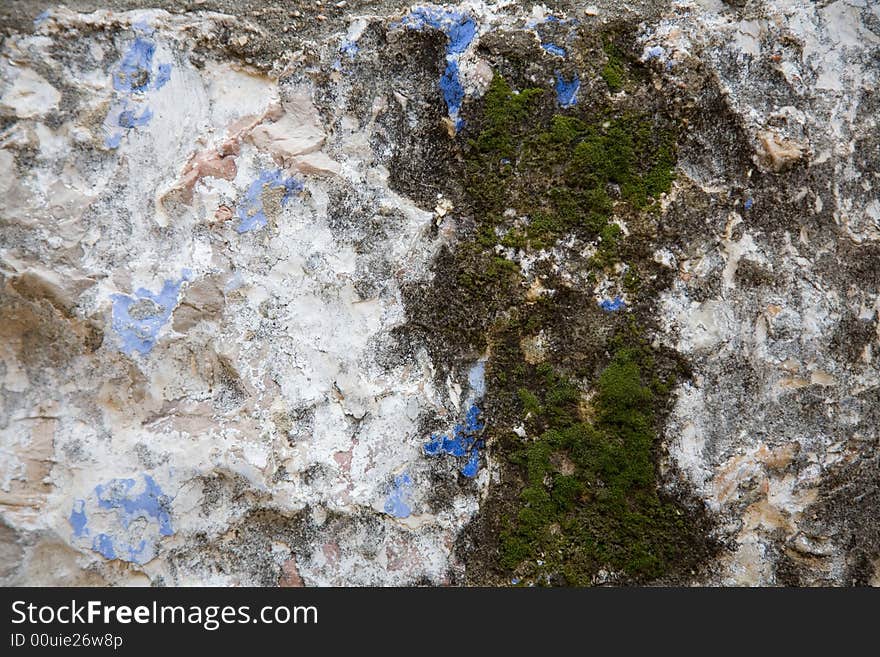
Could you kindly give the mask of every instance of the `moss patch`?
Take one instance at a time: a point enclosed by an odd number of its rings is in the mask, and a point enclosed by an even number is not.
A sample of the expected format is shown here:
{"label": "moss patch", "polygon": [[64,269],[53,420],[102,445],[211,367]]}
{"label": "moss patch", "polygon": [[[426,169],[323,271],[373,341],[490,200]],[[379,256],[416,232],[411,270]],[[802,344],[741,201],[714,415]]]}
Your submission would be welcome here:
{"label": "moss patch", "polygon": [[576,384],[547,365],[540,366],[535,373],[538,386],[518,390],[530,438],[508,437],[502,449],[509,460],[521,468],[525,484],[519,494],[519,509],[508,517],[501,540],[500,566],[537,582],[563,581],[574,585],[588,585],[599,568],[623,575],[625,580],[651,580],[665,573],[672,564],[684,557],[695,536],[680,507],[660,497],[657,489],[655,404],[666,395],[669,383],[653,377],[653,357],[641,346],[620,347],[594,383],[593,397],[588,399]]}
{"label": "moss patch", "polygon": [[467,160],[466,192],[482,228],[481,235],[494,242],[494,234],[502,235],[500,243],[505,246],[537,249],[549,247],[563,235],[576,231],[587,237],[599,237],[602,261],[612,261],[619,228],[608,224],[617,204],[622,203],[641,211],[662,193],[669,191],[674,176],[676,132],[673,126],[661,124],[649,115],[609,107],[596,114],[577,116],[556,114],[547,122],[541,122],[541,104],[548,102],[548,90],[531,88],[515,92],[503,77],[496,74],[485,97],[480,132],[471,140]]}
{"label": "moss patch", "polygon": [[603,49],[607,59],[601,73],[603,79],[606,83],[610,91],[616,93],[622,89],[628,77],[628,69],[625,58],[621,51],[611,39],[606,39]]}

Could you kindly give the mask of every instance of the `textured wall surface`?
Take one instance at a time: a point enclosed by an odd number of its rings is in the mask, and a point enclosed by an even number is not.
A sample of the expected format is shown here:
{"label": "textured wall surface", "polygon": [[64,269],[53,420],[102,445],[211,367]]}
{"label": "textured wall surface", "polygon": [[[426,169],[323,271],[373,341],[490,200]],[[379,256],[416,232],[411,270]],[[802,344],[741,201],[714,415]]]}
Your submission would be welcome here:
{"label": "textured wall surface", "polygon": [[880,5],[869,0],[711,1],[534,5],[517,2],[411,6],[393,2],[289,3],[212,2],[49,6],[16,0],[4,9],[0,85],[0,577],[3,584],[318,585],[685,583],[717,585],[880,584],[880,352],[880,141],[877,88],[880,62]]}

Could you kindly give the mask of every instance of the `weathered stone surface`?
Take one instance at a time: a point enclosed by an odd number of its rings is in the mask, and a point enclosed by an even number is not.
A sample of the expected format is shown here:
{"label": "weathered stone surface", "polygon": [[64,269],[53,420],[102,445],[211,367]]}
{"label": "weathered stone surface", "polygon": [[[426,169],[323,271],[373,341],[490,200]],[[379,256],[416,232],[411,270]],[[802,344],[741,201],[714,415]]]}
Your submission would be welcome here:
{"label": "weathered stone surface", "polygon": [[[0,66],[0,578],[4,584],[339,585],[674,582],[719,585],[878,584],[878,467],[880,299],[880,144],[877,96],[880,7],[862,0],[727,3],[702,1],[541,5],[473,2],[441,7],[374,1],[316,7],[207,1],[176,12],[174,3],[111,2],[106,10],[79,1],[48,8],[16,0],[0,12],[5,33]],[[548,432],[573,427],[612,431],[613,400],[644,414],[655,441],[645,448],[649,507],[684,519],[655,531],[676,547],[656,561],[565,544],[571,565],[537,553],[535,546],[611,537],[621,518],[588,515],[612,486],[609,473]],[[527,198],[538,155],[569,126],[572,163],[597,172],[601,219],[539,220],[540,198]],[[580,486],[540,529],[540,542],[512,550],[513,526],[566,485]],[[612,385],[632,364],[615,345],[637,325],[644,388],[634,405]],[[561,216],[579,173],[546,164],[548,204]],[[502,79],[512,87],[501,118],[490,115]],[[519,111],[528,119],[508,144],[501,126]],[[477,184],[497,167],[505,188]],[[543,480],[529,481],[540,446]],[[556,426],[550,408],[571,416]],[[585,150],[605,148],[601,163]]]}

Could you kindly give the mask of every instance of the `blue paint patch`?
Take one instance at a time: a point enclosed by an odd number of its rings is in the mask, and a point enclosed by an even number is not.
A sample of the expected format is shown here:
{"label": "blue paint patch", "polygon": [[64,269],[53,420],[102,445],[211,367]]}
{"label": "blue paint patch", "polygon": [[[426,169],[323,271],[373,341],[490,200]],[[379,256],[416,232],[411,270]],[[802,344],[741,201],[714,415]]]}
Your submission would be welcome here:
{"label": "blue paint patch", "polygon": [[142,20],[136,22],[132,24],[132,30],[138,33],[143,34],[147,36],[151,35],[155,32],[155,28],[150,25]]}
{"label": "blue paint patch", "polygon": [[448,114],[457,132],[463,125],[463,121],[458,116],[465,94],[459,75],[458,59],[462,53],[466,51],[475,38],[477,30],[476,20],[465,12],[441,7],[426,6],[415,8],[397,24],[410,29],[420,30],[429,27],[442,31],[447,36],[446,59],[447,63],[439,82],[440,88],[447,106]]}
{"label": "blue paint patch", "polygon": [[474,478],[478,474],[479,466],[479,448],[475,447],[471,452],[466,464],[461,468],[461,472],[465,477]]}
{"label": "blue paint patch", "polygon": [[746,210],[750,210],[753,206],[754,205],[754,201],[752,198],[748,198],[744,203],[744,207]]}
{"label": "blue paint patch", "polygon": [[134,110],[126,109],[120,112],[118,119],[118,125],[123,128],[128,129],[147,125],[152,118],[153,114],[149,107],[145,107],[140,116],[136,115]]}
{"label": "blue paint patch", "polygon": [[145,555],[147,546],[147,542],[142,539],[139,543],[137,548],[135,548],[131,545],[128,546],[128,558],[123,560],[135,563],[146,563],[150,559],[145,559]]}
{"label": "blue paint patch", "polygon": [[448,38],[447,54],[459,54],[465,51],[475,37],[477,25],[474,19],[466,13],[454,9],[432,6],[415,7],[407,16],[403,18],[400,24],[411,29],[422,29],[427,26],[437,29],[445,33]]}
{"label": "blue paint patch", "polygon": [[47,9],[42,12],[36,16],[33,22],[34,27],[37,27],[49,19],[51,15],[49,10]]}
{"label": "blue paint patch", "polygon": [[340,52],[344,55],[348,56],[349,59],[354,59],[359,51],[359,47],[355,41],[345,41],[340,48]]}
{"label": "blue paint patch", "polygon": [[580,80],[576,73],[571,81],[566,81],[557,71],[555,88],[559,105],[563,107],[569,107],[577,104],[577,95],[580,85]]}
{"label": "blue paint patch", "polygon": [[620,296],[617,296],[612,299],[605,299],[599,302],[600,308],[607,312],[612,312],[620,310],[624,308],[625,304],[623,300]]}
{"label": "blue paint patch", "polygon": [[456,424],[449,436],[444,436],[435,434],[422,446],[425,454],[431,456],[444,453],[454,456],[465,456],[476,442],[476,435],[486,426],[479,418],[481,413],[476,404],[472,404],[467,412],[465,422]]}
{"label": "blue paint patch", "polygon": [[478,437],[480,433],[485,427],[485,423],[480,419],[481,412],[476,404],[471,404],[466,414],[465,422],[456,424],[449,436],[433,434],[430,440],[423,444],[423,450],[426,456],[435,456],[441,454],[447,454],[459,458],[466,457],[467,459],[461,470],[462,474],[470,478],[476,477],[479,467],[479,450],[484,447],[484,441]]}
{"label": "blue paint patch", "polygon": [[131,492],[137,482],[133,479],[114,479],[104,485],[99,484],[95,489],[99,507],[105,509],[113,509],[117,510],[120,522],[126,530],[132,521],[141,518],[149,520],[153,518],[158,524],[160,536],[169,536],[174,533],[171,524],[170,514],[168,508],[170,501],[152,477],[144,474],[144,491],[136,495]]}
{"label": "blue paint patch", "polygon": [[89,531],[87,525],[87,517],[85,511],[85,500],[76,500],[74,504],[69,517],[69,521],[74,531],[74,536],[77,537],[88,535]]}
{"label": "blue paint patch", "polygon": [[474,434],[485,429],[485,423],[479,419],[481,411],[475,404],[470,406],[466,416],[465,430],[469,433]]}
{"label": "blue paint patch", "polygon": [[425,443],[423,446],[424,453],[429,456],[432,456],[440,454],[442,450],[444,438],[442,435],[432,434],[431,439]]}
{"label": "blue paint patch", "polygon": [[122,132],[117,132],[110,135],[105,138],[105,146],[111,149],[115,149],[119,147],[123,134]]}
{"label": "blue paint patch", "polygon": [[170,63],[159,64],[154,72],[155,43],[146,37],[153,33],[155,29],[140,21],[132,26],[136,37],[111,74],[113,87],[121,97],[111,108],[105,120],[105,128],[109,133],[105,138],[106,147],[112,149],[118,148],[126,131],[147,125],[153,117],[153,112],[149,107],[145,107],[138,113],[130,103],[141,103],[148,91],[161,89],[170,79],[172,68]]}
{"label": "blue paint patch", "polygon": [[465,94],[464,88],[460,82],[458,63],[454,60],[448,58],[446,67],[443,74],[440,79],[439,85],[448,109],[448,113],[450,117],[454,121],[456,130],[458,130],[463,126],[463,121],[458,116]]}
{"label": "blue paint patch", "polygon": [[[147,563],[155,557],[158,544],[162,537],[173,535],[170,507],[171,500],[150,475],[144,474],[138,479],[130,478],[114,479],[94,487],[94,494],[83,500],[75,500],[70,516],[74,539],[84,539],[75,542],[100,554],[106,559],[115,559],[141,564]],[[91,540],[85,539],[90,533],[86,516],[87,506],[92,527],[99,526]]]}
{"label": "blue paint patch", "polygon": [[452,456],[461,457],[466,455],[474,442],[474,438],[464,433],[462,424],[458,424],[454,427],[451,436],[443,438],[442,451]]}
{"label": "blue paint patch", "polygon": [[237,205],[236,212],[239,222],[236,231],[240,234],[266,226],[268,222],[263,205],[262,195],[266,186],[272,189],[285,189],[282,199],[282,205],[286,205],[289,200],[297,193],[303,189],[303,184],[299,181],[292,177],[285,177],[280,169],[263,172],[257,179],[250,184],[244,196]]}
{"label": "blue paint patch", "polygon": [[154,89],[160,89],[170,80],[172,65],[169,63],[159,64],[157,73],[154,82]]}
{"label": "blue paint patch", "polygon": [[155,45],[152,41],[136,36],[135,40],[123,56],[117,68],[112,75],[113,87],[118,91],[126,93],[145,91],[149,86],[152,76],[152,63],[155,51]]}
{"label": "blue paint patch", "polygon": [[101,554],[106,559],[111,560],[116,559],[116,553],[114,545],[113,538],[105,533],[102,533],[95,536],[92,544],[91,549]]}
{"label": "blue paint patch", "polygon": [[104,128],[110,132],[105,139],[105,145],[109,148],[117,148],[126,132],[133,128],[147,125],[154,115],[148,106],[141,110],[139,116],[127,97],[119,103],[112,106],[105,120]]}
{"label": "blue paint patch", "polygon": [[112,303],[112,328],[121,338],[121,351],[130,356],[135,350],[144,355],[148,354],[155,345],[160,330],[169,320],[178,302],[178,295],[184,282],[191,280],[191,272],[185,269],[179,281],[165,280],[162,290],[156,294],[144,288],[137,289],[133,295],[117,294],[111,295]]}
{"label": "blue paint patch", "polygon": [[543,49],[553,55],[564,58],[566,55],[565,49],[554,44],[550,43],[542,43],[541,46]]}
{"label": "blue paint patch", "polygon": [[391,493],[385,503],[384,510],[388,514],[398,518],[405,518],[411,515],[411,505],[412,483],[411,477],[405,473],[395,477]]}
{"label": "blue paint patch", "polygon": [[664,48],[661,46],[653,46],[646,50],[643,56],[643,61],[649,61],[653,59],[660,59],[664,58],[666,53]]}

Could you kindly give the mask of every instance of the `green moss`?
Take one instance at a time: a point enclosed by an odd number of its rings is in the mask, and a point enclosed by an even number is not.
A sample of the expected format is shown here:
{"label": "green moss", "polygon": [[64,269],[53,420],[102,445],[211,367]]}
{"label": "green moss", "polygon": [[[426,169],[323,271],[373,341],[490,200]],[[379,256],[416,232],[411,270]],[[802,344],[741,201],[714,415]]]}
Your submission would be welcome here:
{"label": "green moss", "polygon": [[456,262],[458,288],[468,293],[473,301],[482,301],[490,307],[495,307],[495,303],[489,303],[489,297],[508,296],[515,298],[512,289],[517,284],[520,277],[519,268],[516,263],[499,256],[485,256],[480,248],[471,247],[464,249],[466,257],[460,257]]}
{"label": "green moss", "polygon": [[[482,245],[489,250],[496,243],[517,248],[546,249],[569,232],[581,232],[585,238],[601,238],[599,264],[604,266],[617,261],[617,229],[608,223],[616,207],[608,192],[615,185],[623,201],[637,210],[647,207],[651,199],[668,190],[672,182],[675,160],[675,131],[658,125],[652,116],[608,110],[590,118],[558,114],[544,120],[544,109],[549,101],[547,91],[535,88],[514,92],[502,76],[496,74],[485,96],[480,128],[468,146],[466,190],[478,219],[486,229],[479,232]],[[504,213],[509,209],[515,210],[519,225],[513,226]],[[497,239],[495,228],[504,236]]]}
{"label": "green moss", "polygon": [[518,392],[525,413],[537,416],[542,415],[542,409],[540,400],[526,388],[520,388]]}
{"label": "green moss", "polygon": [[619,247],[619,239],[622,232],[620,228],[617,224],[608,224],[602,228],[596,254],[593,257],[593,264],[599,268],[609,266],[618,261]]}
{"label": "green moss", "polygon": [[[682,563],[697,540],[682,508],[658,495],[656,461],[658,412],[665,405],[672,383],[622,313],[601,313],[589,291],[571,289],[546,275],[555,294],[529,301],[518,265],[498,255],[496,245],[527,252],[550,247],[570,234],[597,247],[582,277],[594,282],[625,258],[629,265],[622,284],[632,297],[640,289],[640,272],[651,272],[650,250],[623,235],[616,214],[636,228],[657,197],[671,188],[675,166],[677,130],[661,111],[622,109],[609,97],[601,107],[585,103],[560,114],[550,89],[525,88],[517,93],[497,71],[489,89],[468,120],[463,186],[474,226],[435,279],[435,296],[453,307],[443,307],[438,323],[451,316],[458,325],[449,327],[449,340],[489,348],[485,410],[491,421],[485,435],[502,465],[504,483],[485,507],[487,554],[497,554],[487,568],[519,573],[533,581],[588,585],[600,568],[617,573],[622,581],[647,581]],[[612,89],[640,81],[613,45],[607,45],[606,81]],[[554,364],[525,362],[522,341],[543,332],[564,349],[548,354]],[[525,421],[528,438],[521,440],[512,428]],[[467,300],[466,310],[457,310],[457,295]],[[438,287],[452,279],[452,290]]]}
{"label": "green moss", "polygon": [[641,285],[641,280],[638,272],[636,268],[632,266],[630,266],[624,275],[623,282],[624,289],[631,294],[635,294],[639,289]]}
{"label": "green moss", "polygon": [[[658,499],[654,484],[655,394],[651,359],[642,348],[621,345],[596,381],[591,418],[582,417],[585,403],[580,388],[547,364],[535,366],[524,363],[518,344],[523,335],[535,335],[558,310],[549,305],[533,304],[520,323],[511,325],[509,346],[493,345],[494,395],[495,410],[515,408],[517,417],[528,417],[529,433],[539,438],[522,443],[512,434],[505,439],[503,454],[522,471],[524,483],[516,512],[511,515],[501,541],[501,566],[513,570],[525,562],[544,561],[547,572],[563,573],[567,581],[584,585],[599,568],[607,568],[637,579],[655,576],[664,569],[677,542],[668,538],[678,530],[676,509]],[[527,250],[549,247],[572,231],[598,244],[591,264],[599,270],[620,261],[622,231],[612,219],[616,206],[609,193],[616,187],[621,202],[637,212],[672,184],[675,131],[658,123],[653,116],[609,109],[591,114],[546,116],[547,96],[543,90],[527,89],[517,94],[497,73],[484,100],[482,118],[467,155],[467,190],[480,226],[474,248],[482,249],[484,272],[473,272],[471,284],[487,285],[485,277],[497,278],[507,261],[494,255],[495,244]],[[612,46],[608,46],[607,82],[618,89],[626,76],[624,60]],[[634,291],[638,280],[633,273],[626,280],[628,291]]]}
{"label": "green moss", "polygon": [[533,414],[530,428],[540,436],[535,440],[526,440],[510,450],[510,460],[522,468],[525,483],[520,494],[520,508],[508,519],[508,527],[502,536],[500,565],[509,570],[525,568],[533,577],[543,573],[562,574],[568,584],[587,585],[600,567],[636,580],[647,580],[661,575],[690,537],[681,509],[659,498],[656,487],[654,410],[657,399],[651,384],[653,360],[642,346],[620,347],[596,380],[591,421],[582,417],[583,394],[573,382],[543,364],[533,374],[534,389],[519,389],[524,411]]}
{"label": "green moss", "polygon": [[607,40],[604,46],[604,50],[607,60],[602,70],[602,77],[608,86],[610,91],[616,92],[622,89],[628,76],[628,69],[625,58],[619,49],[614,45],[613,41]]}

